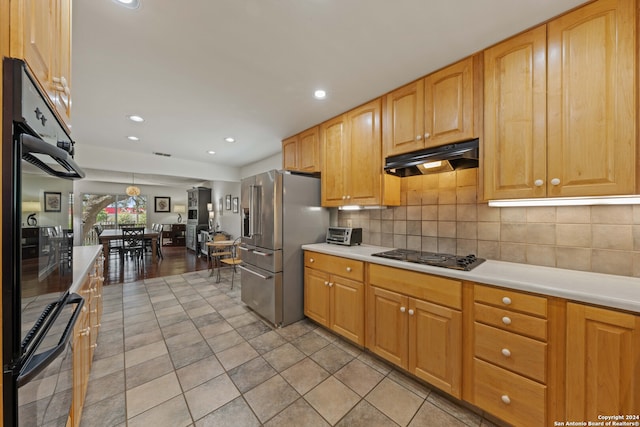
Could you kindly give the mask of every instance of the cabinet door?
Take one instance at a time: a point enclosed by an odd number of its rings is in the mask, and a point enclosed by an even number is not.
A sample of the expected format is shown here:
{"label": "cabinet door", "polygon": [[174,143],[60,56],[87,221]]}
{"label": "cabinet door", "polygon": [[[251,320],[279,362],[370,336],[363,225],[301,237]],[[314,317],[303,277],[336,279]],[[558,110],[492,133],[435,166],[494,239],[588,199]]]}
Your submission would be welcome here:
{"label": "cabinet door", "polygon": [[331,276],[330,287],[330,304],[331,308],[330,329],[344,336],[354,342],[360,345],[364,345],[364,287],[363,283],[335,276]]}
{"label": "cabinet door", "polygon": [[381,195],[382,165],[380,120],[381,114],[381,99],[376,99],[347,113],[349,136],[349,154],[346,173],[348,178],[346,187],[347,193],[345,205],[376,205],[380,204]]}
{"label": "cabinet door", "polygon": [[419,377],[459,399],[461,396],[462,348],[462,314],[458,311],[417,299],[409,298],[409,333],[408,337],[409,349],[409,371]]}
{"label": "cabinet door", "polygon": [[343,205],[346,194],[346,174],[350,165],[346,160],[350,158],[349,145],[347,142],[347,124],[345,114],[321,124],[320,128],[323,152],[323,170],[321,176],[321,184],[322,206],[334,207]]}
{"label": "cabinet door", "polygon": [[55,94],[55,106],[63,121],[69,126],[71,117],[71,17],[72,9],[71,0],[57,0],[56,3],[57,10],[56,14],[57,46],[55,60],[55,70],[52,76],[52,81]]}
{"label": "cabinet door", "polygon": [[572,303],[567,303],[567,344],[566,379],[566,419],[575,420],[597,420],[598,415],[607,414],[640,414],[640,317],[624,313]]}
{"label": "cabinet door", "polygon": [[410,84],[404,86],[386,95],[384,101],[383,114],[384,128],[383,141],[384,157],[414,151],[424,147],[423,135],[424,131],[424,80],[421,79]]}
{"label": "cabinet door", "polygon": [[473,58],[471,57],[425,77],[425,147],[437,146],[474,137],[473,121],[474,117]]}
{"label": "cabinet door", "polygon": [[548,23],[548,196],[561,196],[629,194],[635,192],[636,124],[636,107],[635,66],[636,62],[635,31],[636,14],[634,0],[598,0]]}
{"label": "cabinet door", "polygon": [[282,146],[283,168],[285,170],[294,171],[298,171],[298,137],[297,135],[282,141]]}
{"label": "cabinet door", "polygon": [[319,129],[317,126],[301,133],[298,140],[298,170],[306,172],[320,172],[319,145]]}
{"label": "cabinet door", "polygon": [[484,121],[484,199],[545,197],[546,193],[546,123],[546,26],[542,26],[517,36],[484,51]]}
{"label": "cabinet door", "polygon": [[368,347],[372,352],[401,367],[406,368],[408,360],[407,338],[408,330],[407,308],[408,298],[400,294],[371,286],[369,296],[368,306],[367,333]]}
{"label": "cabinet door", "polygon": [[305,267],[304,280],[304,311],[305,315],[324,326],[329,327],[330,319],[329,276],[327,273]]}

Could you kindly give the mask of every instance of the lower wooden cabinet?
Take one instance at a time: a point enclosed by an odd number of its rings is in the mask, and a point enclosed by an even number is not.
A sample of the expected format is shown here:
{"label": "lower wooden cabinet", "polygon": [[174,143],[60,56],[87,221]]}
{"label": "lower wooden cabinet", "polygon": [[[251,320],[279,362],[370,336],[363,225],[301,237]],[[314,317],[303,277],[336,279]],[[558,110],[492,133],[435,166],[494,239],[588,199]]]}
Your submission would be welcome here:
{"label": "lower wooden cabinet", "polygon": [[305,252],[304,295],[304,309],[305,315],[322,325],[339,334],[359,345],[364,345],[364,299],[363,262],[311,252]]}
{"label": "lower wooden cabinet", "polygon": [[[576,303],[567,303],[567,332],[566,389],[566,419],[573,420],[598,421],[598,415],[640,415],[640,316]],[[626,421],[639,422],[638,418]]]}
{"label": "lower wooden cabinet", "polygon": [[369,286],[367,290],[367,340],[366,345],[372,352],[410,372],[420,378],[456,397],[461,398],[462,364],[462,342],[461,281],[453,280],[369,263]]}
{"label": "lower wooden cabinet", "polygon": [[102,309],[103,263],[102,256],[94,262],[94,267],[87,277],[78,292],[86,300],[74,328],[72,341],[73,355],[72,367],[73,371],[73,390],[71,410],[67,426],[72,427],[79,426],[88,384],[90,371],[94,352],[97,347],[97,338],[101,325]]}

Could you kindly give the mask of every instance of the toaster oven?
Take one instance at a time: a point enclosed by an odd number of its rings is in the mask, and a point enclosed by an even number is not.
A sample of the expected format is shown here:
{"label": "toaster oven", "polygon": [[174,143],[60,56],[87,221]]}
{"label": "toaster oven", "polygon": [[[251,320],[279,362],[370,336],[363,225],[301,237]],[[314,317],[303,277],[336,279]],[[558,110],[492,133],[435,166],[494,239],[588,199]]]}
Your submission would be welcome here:
{"label": "toaster oven", "polygon": [[360,245],[362,242],[362,228],[342,227],[329,227],[327,230],[326,239],[326,243],[337,244],[349,246],[354,245]]}

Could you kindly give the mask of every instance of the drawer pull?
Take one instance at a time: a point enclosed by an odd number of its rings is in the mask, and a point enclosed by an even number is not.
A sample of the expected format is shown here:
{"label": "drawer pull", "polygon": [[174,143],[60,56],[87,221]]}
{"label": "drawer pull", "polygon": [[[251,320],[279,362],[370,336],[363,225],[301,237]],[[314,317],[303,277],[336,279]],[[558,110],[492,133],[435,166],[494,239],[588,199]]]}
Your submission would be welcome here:
{"label": "drawer pull", "polygon": [[327,282],[326,280],[324,283],[325,286],[328,286],[329,284],[328,280]]}
{"label": "drawer pull", "polygon": [[503,297],[502,300],[503,304],[508,305],[510,305],[512,301],[511,300],[509,297]]}
{"label": "drawer pull", "polygon": [[511,355],[511,353],[509,349],[505,348],[504,347],[501,351],[502,355],[506,357],[510,357]]}
{"label": "drawer pull", "polygon": [[400,311],[403,313],[407,312],[406,311],[406,309],[403,305],[401,308],[400,306]]}
{"label": "drawer pull", "polygon": [[511,323],[511,319],[509,317],[505,316],[502,318],[502,322],[506,325],[510,325]]}
{"label": "drawer pull", "polygon": [[414,311],[413,309],[409,309],[408,313],[410,314],[408,315],[414,315]]}
{"label": "drawer pull", "polygon": [[346,267],[346,271],[349,272],[353,271],[352,270],[351,267]]}
{"label": "drawer pull", "polygon": [[328,286],[331,287],[333,287],[334,284],[331,282],[329,282]]}
{"label": "drawer pull", "polygon": [[309,260],[310,263],[313,263],[314,261],[313,257],[312,259],[311,257]]}
{"label": "drawer pull", "polygon": [[509,405],[511,403],[510,399],[508,395],[502,395],[501,398],[502,402],[505,404]]}
{"label": "drawer pull", "polygon": [[91,329],[92,328],[88,327],[84,329],[79,331],[80,332],[79,335],[82,336],[88,336],[90,333]]}

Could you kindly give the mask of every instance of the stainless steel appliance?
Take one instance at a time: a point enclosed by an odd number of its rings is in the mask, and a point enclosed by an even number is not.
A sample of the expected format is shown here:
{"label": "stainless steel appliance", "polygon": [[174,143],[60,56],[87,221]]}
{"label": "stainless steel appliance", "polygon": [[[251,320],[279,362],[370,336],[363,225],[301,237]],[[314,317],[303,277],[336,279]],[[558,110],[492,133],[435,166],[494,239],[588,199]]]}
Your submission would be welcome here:
{"label": "stainless steel appliance", "polygon": [[386,158],[384,168],[385,172],[394,175],[401,177],[450,171],[454,170],[470,168],[477,168],[479,163],[479,140],[478,138],[442,146],[429,148],[403,154],[392,156]]}
{"label": "stainless steel appliance", "polygon": [[328,227],[326,235],[326,243],[334,244],[347,245],[345,246],[360,245],[362,242],[362,228],[342,227]]}
{"label": "stainless steel appliance", "polygon": [[241,298],[244,303],[276,326],[282,326],[298,321],[304,317],[303,300],[303,253],[300,246],[304,244],[323,242],[329,222],[329,211],[320,206],[320,180],[315,177],[291,174],[287,172],[274,170],[241,180],[241,210],[242,214],[241,257],[243,261],[241,281]]}
{"label": "stainless steel appliance", "polygon": [[451,254],[442,253],[424,252],[406,249],[396,249],[372,254],[374,256],[402,261],[410,262],[453,269],[468,271],[476,267],[486,260],[482,258],[478,258],[472,254],[465,256],[459,256]]}
{"label": "stainless steel appliance", "polygon": [[4,71],[2,120],[3,174],[2,203],[2,308],[3,426],[65,425],[70,409],[72,388],[63,386],[71,384],[69,340],[84,300],[69,291],[73,283],[73,180],[85,176],[73,160],[74,144],[59,121],[22,61],[5,58],[3,62]]}

